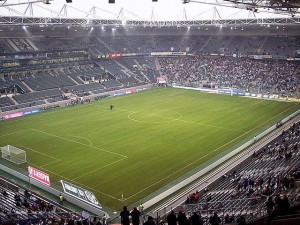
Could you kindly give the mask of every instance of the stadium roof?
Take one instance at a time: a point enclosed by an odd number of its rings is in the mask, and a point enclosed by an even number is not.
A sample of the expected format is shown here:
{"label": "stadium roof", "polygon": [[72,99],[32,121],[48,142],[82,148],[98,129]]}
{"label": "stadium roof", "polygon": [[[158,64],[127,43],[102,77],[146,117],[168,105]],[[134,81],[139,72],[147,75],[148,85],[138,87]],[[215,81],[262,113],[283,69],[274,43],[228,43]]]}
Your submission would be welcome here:
{"label": "stadium roof", "polygon": [[[4,25],[26,23],[35,24],[45,23],[54,24],[83,24],[82,19],[93,25],[117,25],[128,24],[140,26],[190,26],[222,24],[247,24],[251,23],[260,24],[264,23],[266,18],[273,23],[291,24],[295,24],[299,23],[300,15],[298,4],[290,7],[284,6],[274,5],[271,1],[279,2],[284,0],[182,0],[157,0],[157,3],[152,0],[115,0],[115,4],[109,4],[107,0],[73,0],[72,3],[68,3],[64,0],[0,0],[0,24]],[[33,22],[28,22],[28,17]],[[71,23],[69,19],[75,19]],[[299,1],[297,0],[288,0],[291,1]],[[234,21],[229,23],[226,21]],[[18,20],[13,19],[18,18]]]}
{"label": "stadium roof", "polygon": [[[0,0],[0,4],[1,8],[0,13],[3,16],[10,16],[14,14],[18,15],[23,14],[28,16],[85,18],[87,14],[96,15],[102,19],[117,19],[138,20],[194,20],[220,18],[225,19],[243,19],[251,17],[259,18],[282,17],[298,16],[299,11],[298,4],[290,8],[282,6],[275,7],[273,1],[283,1],[281,0],[269,0],[270,2],[266,0],[181,0],[157,0],[157,3],[150,0],[115,0],[115,4],[109,4],[107,0],[74,0],[68,4],[63,0]],[[52,4],[43,4],[47,2]]]}

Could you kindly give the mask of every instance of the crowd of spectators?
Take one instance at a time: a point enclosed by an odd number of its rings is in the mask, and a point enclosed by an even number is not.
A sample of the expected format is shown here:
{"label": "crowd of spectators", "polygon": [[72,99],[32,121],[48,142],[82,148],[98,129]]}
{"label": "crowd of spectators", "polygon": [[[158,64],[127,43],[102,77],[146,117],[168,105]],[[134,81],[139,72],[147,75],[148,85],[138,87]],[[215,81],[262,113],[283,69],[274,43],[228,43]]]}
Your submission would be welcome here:
{"label": "crowd of spectators", "polygon": [[209,216],[204,216],[200,213],[196,211],[189,215],[187,215],[181,210],[177,213],[176,213],[172,210],[167,216],[167,221],[168,225],[201,225],[208,224],[212,225],[229,224],[235,222],[239,225],[244,225],[246,224],[246,220],[244,215],[240,215],[236,216],[227,214],[223,217],[219,216],[217,212],[210,212]]}
{"label": "crowd of spectators", "polygon": [[[92,61],[82,61],[73,63],[58,64],[52,68],[29,70],[30,66],[25,71],[17,70],[4,79],[0,83],[0,92],[2,92],[4,97],[10,94],[19,103],[17,95],[32,92],[28,89],[28,85],[35,91],[57,88],[63,91],[69,90],[70,84],[79,97],[90,95],[89,91],[104,89],[121,88],[126,85],[129,87],[136,85],[152,82],[157,82],[156,76],[166,76],[168,83],[172,83],[218,89],[226,88],[253,93],[267,95],[277,95],[281,97],[299,97],[300,89],[300,68],[299,63],[292,61],[275,61],[271,59],[264,59],[260,60],[248,58],[217,56],[182,56],[180,57],[164,57],[152,58],[151,65],[154,68],[144,70],[142,66],[144,61],[140,61],[142,67],[130,65],[136,62],[132,59],[114,59],[112,65],[110,60],[105,60],[97,62],[98,66]],[[122,62],[128,69],[126,74],[122,71]],[[100,69],[99,65],[106,69],[110,69],[109,73],[105,73]],[[102,81],[106,84],[101,85],[93,85],[92,83]],[[126,81],[125,85],[118,82],[118,79]],[[26,99],[27,103],[36,99]],[[11,100],[11,104],[15,104]]]}
{"label": "crowd of spectators", "polygon": [[[298,160],[299,150],[299,146],[298,142],[300,134],[300,125],[295,123],[288,129],[283,131],[276,139],[265,146],[253,152],[249,165],[255,165],[251,170],[242,168],[238,171],[234,170],[227,174],[225,174],[220,178],[222,183],[231,183],[227,187],[230,194],[222,201],[218,202],[219,200],[214,197],[214,193],[226,191],[217,189],[218,187],[211,187],[207,186],[204,190],[194,192],[188,195],[184,205],[189,205],[200,204],[197,208],[200,212],[207,210],[210,212],[215,210],[226,211],[231,209],[231,204],[227,204],[226,201],[232,201],[232,205],[238,206],[239,202],[249,201],[252,205],[257,207],[264,203],[262,210],[266,210],[267,214],[269,215],[270,219],[276,215],[283,215],[289,213],[290,201],[296,202],[300,200],[299,194],[291,195],[295,199],[288,198],[288,193],[293,193],[295,188],[295,181],[300,178],[300,166]],[[231,215],[227,214],[224,217],[224,223],[229,223],[238,219]],[[266,165],[271,161],[275,162],[270,166],[264,168],[263,164]],[[216,197],[221,199],[221,194]],[[240,205],[241,208],[246,205]],[[292,164],[292,161],[297,162]],[[238,211],[243,209],[236,209]],[[275,165],[276,160],[278,163]]]}
{"label": "crowd of spectators", "polygon": [[[10,94],[15,95],[31,92],[28,87],[36,91],[62,87],[90,82],[114,79],[123,79],[136,77],[140,83],[156,82],[156,77],[162,75],[167,77],[169,83],[185,84],[211,88],[230,88],[253,93],[275,95],[286,97],[299,97],[300,67],[296,61],[265,59],[255,59],[246,57],[212,56],[203,53],[203,51],[213,51],[211,45],[218,46],[215,50],[219,53],[231,52],[233,47],[239,51],[247,45],[247,51],[256,45],[259,39],[259,48],[266,47],[271,56],[271,47],[284,40],[286,48],[290,50],[299,46],[299,38],[261,37],[221,37],[178,36],[141,36],[130,38],[126,36],[106,37],[86,39],[76,38],[48,38],[44,40],[38,38],[34,39],[14,38],[1,40],[0,45],[6,46],[13,43],[23,50],[30,49],[27,56],[41,58],[41,60],[30,61],[15,61],[11,66],[5,67],[5,76],[1,79],[0,90],[6,97]],[[91,60],[88,52],[81,48],[94,47],[101,44],[101,50],[103,54],[107,53],[126,52],[124,53],[161,51],[172,52],[183,51],[203,56],[161,57],[146,57],[151,63],[150,68],[145,70],[136,65],[139,60],[142,68],[144,64],[140,57],[133,59],[124,58],[120,59]],[[79,95],[83,97],[98,87],[93,87]],[[49,53],[33,53],[36,49],[49,51]],[[249,46],[248,42],[254,43]],[[127,86],[136,85],[133,83]],[[270,40],[270,45],[267,40]],[[62,52],[56,50],[63,50]]]}
{"label": "crowd of spectators", "polygon": [[194,83],[198,83],[203,86],[208,86],[218,88],[225,87],[265,94],[277,94],[281,96],[293,96],[297,91],[297,86],[300,82],[298,63],[289,61],[260,60],[247,58],[219,57],[210,57],[173,57],[159,58],[159,61],[161,74],[167,76],[170,83],[174,82],[179,84]]}
{"label": "crowd of spectators", "polygon": [[0,224],[12,224],[16,223],[21,224],[48,224],[62,220],[74,216],[65,210],[48,201],[41,198],[30,191],[26,190],[22,193],[18,191],[14,192],[1,186],[0,207]]}
{"label": "crowd of spectators", "polygon": [[80,212],[79,214],[68,209],[60,205],[56,202],[51,202],[51,201],[41,197],[33,192],[26,189],[24,191],[14,191],[10,189],[5,188],[4,186],[0,186],[1,193],[0,194],[0,224],[15,225],[91,225],[105,225],[107,222],[106,217],[90,217],[89,214],[84,215]]}

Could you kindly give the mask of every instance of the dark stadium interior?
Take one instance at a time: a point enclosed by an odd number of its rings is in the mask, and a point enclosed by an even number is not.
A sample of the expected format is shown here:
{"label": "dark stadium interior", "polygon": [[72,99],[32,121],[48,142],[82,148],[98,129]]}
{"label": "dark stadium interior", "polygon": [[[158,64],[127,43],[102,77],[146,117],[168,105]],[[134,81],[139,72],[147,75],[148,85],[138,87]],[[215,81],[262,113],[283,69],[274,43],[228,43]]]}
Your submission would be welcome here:
{"label": "dark stadium interior", "polygon": [[[230,25],[225,27],[215,26],[192,26],[191,28],[171,26],[124,27],[104,26],[87,27],[56,25],[0,25],[0,119],[5,120],[5,115],[32,109],[44,110],[90,101],[108,96],[115,91],[144,85],[159,86],[157,77],[165,77],[170,85],[209,89],[230,89],[243,92],[254,93],[261,96],[276,96],[283,100],[300,101],[300,24],[272,25]],[[213,224],[214,212],[220,220],[218,224],[247,224],[272,224],[300,224],[300,128],[299,115],[284,124],[279,124],[276,131],[253,145],[250,150],[251,154],[224,175],[219,176],[212,182],[202,184],[183,194],[177,201],[181,202],[174,210],[179,225],[189,225]],[[37,191],[29,191],[13,180],[3,175],[0,179],[0,224],[14,225],[41,224],[120,224],[119,212],[107,219],[100,215],[87,219],[73,210],[71,204],[60,205],[55,196],[51,198]],[[144,212],[141,218],[141,225],[149,215],[153,216],[156,224],[172,223],[169,216],[170,210],[163,212],[155,209]],[[201,219],[194,215],[194,213],[201,215]],[[186,216],[177,217],[183,212]]]}

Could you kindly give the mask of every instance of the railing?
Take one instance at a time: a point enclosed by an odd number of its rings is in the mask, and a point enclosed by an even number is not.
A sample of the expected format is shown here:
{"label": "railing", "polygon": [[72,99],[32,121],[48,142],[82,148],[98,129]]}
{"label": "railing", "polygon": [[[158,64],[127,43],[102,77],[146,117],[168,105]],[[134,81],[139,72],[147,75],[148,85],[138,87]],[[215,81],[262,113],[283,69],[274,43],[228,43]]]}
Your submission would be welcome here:
{"label": "railing", "polygon": [[[249,222],[259,218],[267,216],[266,200],[268,196],[261,195],[260,197],[255,198],[246,198],[230,200],[222,201],[215,201],[200,203],[181,205],[174,208],[166,208],[162,210],[151,213],[146,214],[141,217],[141,221],[145,221],[148,216],[152,216],[156,221],[157,224],[161,224],[167,222],[167,216],[172,209],[176,215],[181,211],[185,213],[188,218],[196,211],[201,217],[205,224],[209,224],[209,219],[211,215],[215,212],[217,212],[223,225],[225,222],[225,218],[226,214],[235,218],[235,221],[242,214],[245,218],[247,222]],[[287,194],[291,208],[292,207],[300,204],[300,192],[294,191],[292,190],[290,194]],[[225,205],[229,203],[233,206],[223,207]],[[247,205],[243,205],[244,201],[248,201]],[[114,221],[118,221],[116,217]]]}

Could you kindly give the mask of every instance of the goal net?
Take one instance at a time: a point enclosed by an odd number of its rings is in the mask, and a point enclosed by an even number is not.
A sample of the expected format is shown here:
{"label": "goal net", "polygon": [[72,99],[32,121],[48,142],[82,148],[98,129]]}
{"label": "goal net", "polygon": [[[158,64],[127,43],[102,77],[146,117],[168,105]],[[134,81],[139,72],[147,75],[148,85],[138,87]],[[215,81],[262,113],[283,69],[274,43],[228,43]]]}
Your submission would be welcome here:
{"label": "goal net", "polygon": [[17,164],[21,164],[26,162],[26,152],[23,150],[16,147],[9,145],[5,145],[7,146],[1,147],[1,151],[2,157],[3,158],[7,160]]}

